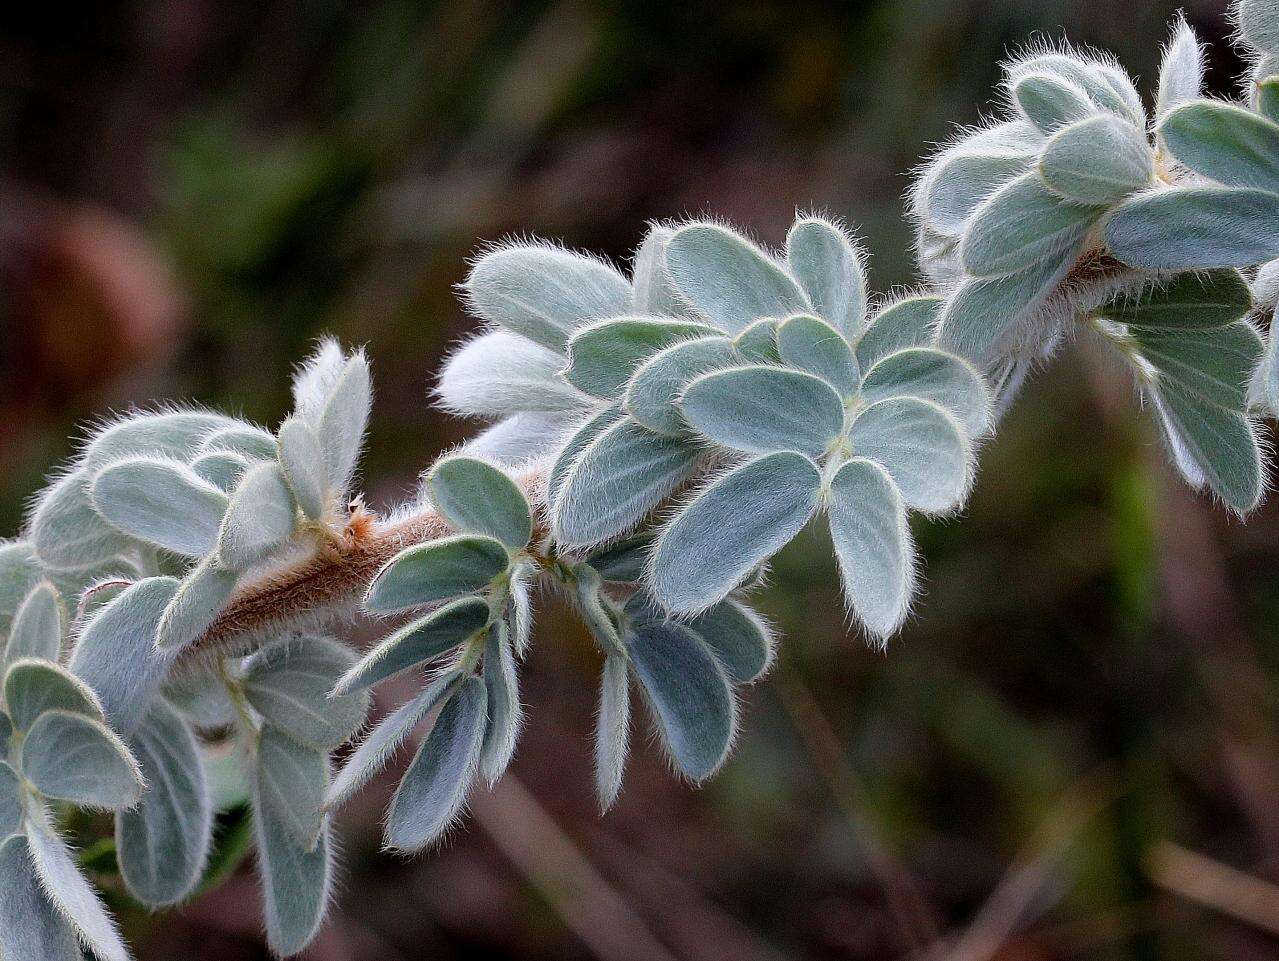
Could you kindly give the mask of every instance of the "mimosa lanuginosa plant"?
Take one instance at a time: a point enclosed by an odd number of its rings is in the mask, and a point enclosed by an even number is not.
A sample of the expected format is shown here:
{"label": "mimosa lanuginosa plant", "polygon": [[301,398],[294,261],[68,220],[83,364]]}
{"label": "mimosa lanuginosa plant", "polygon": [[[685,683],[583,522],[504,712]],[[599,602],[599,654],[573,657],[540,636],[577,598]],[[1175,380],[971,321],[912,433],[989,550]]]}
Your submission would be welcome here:
{"label": "mimosa lanuginosa plant", "polygon": [[[1129,366],[1180,473],[1243,516],[1258,504],[1264,485],[1254,417],[1279,401],[1279,365],[1250,312],[1274,312],[1279,288],[1279,0],[1242,4],[1237,15],[1257,68],[1240,103],[1200,99],[1201,49],[1182,22],[1166,49],[1152,115],[1125,73],[1104,55],[1065,48],[1031,50],[1006,65],[1005,119],[962,134],[921,168],[910,202],[926,289],[872,307],[859,248],[837,222],[803,215],[773,251],[716,222],[655,224],[638,248],[629,277],[607,262],[543,243],[503,245],[480,254],[464,286],[464,301],[485,327],[447,359],[435,391],[442,406],[492,425],[427,470],[418,497],[378,517],[353,488],[372,397],[367,358],[326,340],[294,376],[295,410],[274,430],[188,406],[135,412],[98,426],[33,504],[21,538],[0,546],[0,959],[126,959],[129,953],[88,875],[116,874],[129,895],[150,908],[177,904],[229,874],[252,837],[270,945],[283,956],[301,951],[319,930],[334,882],[333,814],[406,744],[423,734],[386,813],[386,845],[410,853],[429,847],[457,820],[475,779],[499,780],[513,755],[522,723],[518,668],[533,637],[533,598],[554,591],[575,609],[601,651],[595,789],[604,810],[618,797],[637,692],[677,771],[699,782],[722,766],[736,735],[738,690],[768,671],[776,640],[746,599],[773,557],[815,518],[830,529],[850,619],[882,647],[908,616],[917,577],[908,512],[938,517],[960,509],[974,481],[976,455],[1029,372],[1074,335],[1101,338]],[[372,686],[413,672],[421,690],[363,733]],[[389,618],[385,638],[363,653],[342,636],[358,617]],[[77,812],[112,811],[112,838],[94,839],[104,821]]]}

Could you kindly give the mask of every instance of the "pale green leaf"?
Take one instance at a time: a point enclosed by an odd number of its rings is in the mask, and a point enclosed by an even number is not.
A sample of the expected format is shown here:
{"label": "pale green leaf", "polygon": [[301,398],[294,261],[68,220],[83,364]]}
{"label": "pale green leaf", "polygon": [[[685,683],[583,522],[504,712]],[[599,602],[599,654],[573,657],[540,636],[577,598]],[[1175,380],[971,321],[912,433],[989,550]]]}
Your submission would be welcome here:
{"label": "pale green leaf", "polygon": [[933,402],[913,397],[895,397],[874,403],[862,411],[852,425],[850,440],[854,455],[873,461],[883,467],[893,479],[907,505],[928,513],[942,513],[958,507],[967,496],[972,480],[972,449],[955,417]]}
{"label": "pale green leaf", "polygon": [[488,535],[502,542],[512,551],[520,551],[529,544],[533,529],[531,509],[522,490],[505,472],[478,458],[454,455],[437,461],[428,474],[425,482],[432,501],[447,521],[463,532]]}
{"label": "pale green leaf", "polygon": [[85,807],[112,810],[132,807],[140,798],[144,784],[138,764],[122,741],[102,723],[83,714],[60,710],[45,710],[32,724],[23,741],[21,759],[23,776],[45,797],[69,801]]}
{"label": "pale green leaf", "polygon": [[686,389],[680,402],[684,417],[703,436],[726,447],[747,452],[765,452],[791,450],[814,455],[822,453],[843,430],[845,409],[838,393],[822,379],[804,372],[764,366],[750,366],[714,372],[698,377]]}
{"label": "pale green leaf", "polygon": [[401,552],[383,567],[370,586],[364,600],[365,609],[372,613],[389,614],[481,590],[510,567],[510,556],[500,541],[482,535],[458,535],[412,546]]}

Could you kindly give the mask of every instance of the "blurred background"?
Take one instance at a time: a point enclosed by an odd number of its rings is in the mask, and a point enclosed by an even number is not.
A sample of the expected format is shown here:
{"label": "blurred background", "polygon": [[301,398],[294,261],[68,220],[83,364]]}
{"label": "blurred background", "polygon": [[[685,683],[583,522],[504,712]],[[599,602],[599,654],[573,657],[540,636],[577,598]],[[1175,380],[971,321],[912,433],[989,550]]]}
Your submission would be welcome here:
{"label": "blurred background", "polygon": [[[573,621],[544,597],[536,646],[522,672],[530,718],[512,773],[493,791],[477,791],[471,815],[438,852],[407,862],[378,852],[378,822],[393,780],[385,778],[342,814],[344,881],[312,959],[964,959],[1279,959],[1279,502],[1243,526],[1173,481],[1124,380],[1074,349],[1031,385],[984,456],[976,495],[962,519],[917,525],[928,586],[912,625],[880,655],[847,629],[830,550],[813,535],[782,554],[762,605],[787,637],[776,673],[747,693],[740,745],[724,772],[700,791],[678,782],[642,736],[619,805],[599,818],[589,776],[598,656]],[[0,530],[16,532],[26,498],[95,415],[165,398],[198,400],[274,424],[288,404],[288,370],[322,331],[369,346],[379,391],[364,475],[372,504],[392,505],[436,455],[475,429],[432,410],[426,392],[443,353],[472,327],[452,293],[479,243],[537,232],[624,262],[650,219],[714,212],[777,244],[797,208],[826,210],[859,227],[880,293],[915,280],[900,198],[921,152],[988,109],[1004,52],[1037,34],[1091,43],[1117,53],[1149,96],[1175,0],[982,0],[495,2],[168,0],[162,3],[10,4],[0,21]],[[224,886],[181,910],[153,918],[117,903],[141,959],[265,959],[251,861]],[[1187,0],[1186,15],[1209,42],[1210,86],[1226,94],[1241,71],[1221,0]],[[379,711],[404,692],[382,690]]]}

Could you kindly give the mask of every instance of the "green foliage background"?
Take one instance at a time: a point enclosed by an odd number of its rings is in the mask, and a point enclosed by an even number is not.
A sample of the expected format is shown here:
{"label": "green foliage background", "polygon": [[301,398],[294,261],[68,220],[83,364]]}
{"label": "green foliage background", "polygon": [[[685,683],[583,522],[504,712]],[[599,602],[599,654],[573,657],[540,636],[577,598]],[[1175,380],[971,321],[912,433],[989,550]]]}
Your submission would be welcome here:
{"label": "green foliage background", "polygon": [[[433,411],[426,392],[442,355],[470,326],[451,291],[480,242],[532,231],[624,260],[648,219],[712,212],[778,243],[796,208],[826,210],[860,227],[879,292],[914,281],[901,200],[910,166],[955,123],[975,123],[989,105],[1001,55],[1038,32],[1109,48],[1149,87],[1175,3],[1042,0],[867,0],[863,2],[335,2],[242,4],[181,0],[0,13],[0,520],[7,532],[79,423],[107,410],[164,398],[192,398],[271,422],[287,406],[287,370],[321,331],[369,346],[379,391],[364,477],[376,507],[396,502],[430,461],[470,429]],[[377,853],[377,821],[390,778],[344,813],[346,883],[314,958],[782,958],[1279,958],[1275,937],[1176,893],[1204,872],[1177,857],[1181,847],[1279,882],[1279,756],[1275,725],[1279,654],[1279,510],[1270,505],[1244,527],[1187,492],[1170,476],[1123,380],[1068,354],[1027,391],[984,458],[975,498],[962,519],[916,525],[930,586],[905,634],[878,656],[847,630],[828,549],[808,539],[783,554],[761,604],[787,636],[776,674],[748,694],[745,734],[726,772],[700,792],[674,782],[653,746],[642,746],[617,809],[598,820],[589,777],[596,654],[550,599],[523,685],[532,718],[512,772],[439,853],[408,863]],[[143,959],[265,957],[245,869],[177,916],[125,915]],[[1211,87],[1227,93],[1242,67],[1228,44],[1223,2],[1185,4],[1210,50]],[[940,954],[916,954],[938,937],[954,938]]]}

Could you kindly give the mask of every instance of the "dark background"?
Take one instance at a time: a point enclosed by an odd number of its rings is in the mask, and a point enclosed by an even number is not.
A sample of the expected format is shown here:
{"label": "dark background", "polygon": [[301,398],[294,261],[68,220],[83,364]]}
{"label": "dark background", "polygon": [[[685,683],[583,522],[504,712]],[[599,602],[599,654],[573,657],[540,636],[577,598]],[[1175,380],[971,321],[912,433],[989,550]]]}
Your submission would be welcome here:
{"label": "dark background", "polygon": [[[984,454],[977,493],[963,518],[917,525],[928,585],[911,626],[881,656],[848,629],[828,546],[808,536],[781,555],[762,605],[786,635],[777,671],[745,696],[745,731],[726,770],[701,791],[679,783],[643,735],[618,807],[598,818],[589,775],[597,654],[552,598],[539,601],[540,631],[522,677],[530,718],[513,770],[437,851],[410,862],[378,853],[378,821],[392,781],[384,779],[341,814],[344,876],[330,922],[308,958],[734,959],[1279,959],[1279,756],[1275,722],[1279,656],[1279,504],[1262,509],[1246,528],[1172,479],[1126,383],[1098,359],[1073,348],[1031,386]],[[423,3],[176,0],[155,4],[23,5],[0,16],[0,525],[16,532],[25,500],[95,414],[163,398],[199,400],[275,424],[288,406],[288,370],[322,331],[369,347],[379,391],[364,474],[373,505],[392,505],[436,455],[474,428],[433,411],[426,392],[443,353],[471,327],[451,291],[479,243],[529,231],[625,260],[649,219],[713,212],[776,244],[797,208],[826,210],[861,227],[878,292],[914,281],[901,197],[919,155],[989,109],[1000,57],[1038,32],[1112,49],[1151,92],[1174,1],[874,0],[830,6],[811,2]],[[176,913],[124,917],[141,959],[265,958],[249,864],[225,887]],[[1221,2],[1199,0],[1186,13],[1211,45],[1210,84],[1226,94],[1240,72]]]}

